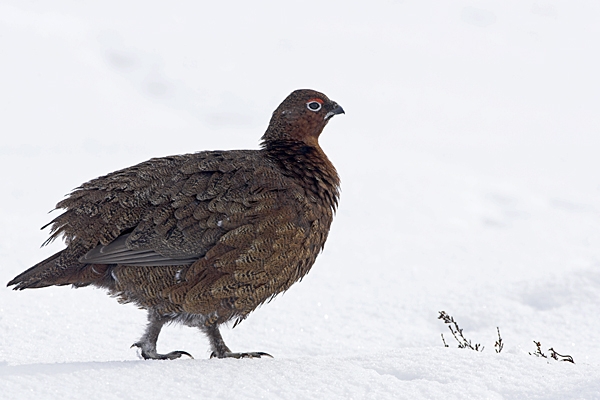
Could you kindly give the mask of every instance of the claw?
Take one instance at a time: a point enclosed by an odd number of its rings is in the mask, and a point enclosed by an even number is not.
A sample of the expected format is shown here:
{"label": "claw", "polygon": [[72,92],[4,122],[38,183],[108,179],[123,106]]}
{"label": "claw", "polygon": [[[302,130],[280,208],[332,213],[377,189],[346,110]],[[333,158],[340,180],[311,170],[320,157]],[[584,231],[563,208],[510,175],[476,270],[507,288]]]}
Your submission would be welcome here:
{"label": "claw", "polygon": [[163,360],[172,360],[180,358],[183,355],[187,356],[192,359],[195,359],[192,355],[187,352],[183,351],[173,351],[169,353],[165,354],[160,354],[155,351],[146,351],[141,343],[138,342],[133,344],[130,348],[137,347],[141,349],[141,355],[144,359]]}
{"label": "claw", "polygon": [[[182,351],[173,351],[164,355],[160,354],[156,354],[160,357],[160,356],[164,356],[165,358],[163,359],[167,359],[171,360],[179,358],[183,355],[188,356],[190,359],[194,359],[194,357],[190,354],[188,352]],[[158,359],[162,359],[164,358],[160,358]]]}
{"label": "claw", "polygon": [[273,356],[268,353],[262,352],[257,353],[261,356],[265,356],[270,358],[274,358]]}
{"label": "claw", "polygon": [[260,358],[264,356],[267,357],[274,358],[273,356],[267,353],[263,352],[249,352],[237,353],[227,352],[223,354],[220,357],[217,353],[213,352],[212,351],[210,358],[234,358],[238,359],[247,358]]}

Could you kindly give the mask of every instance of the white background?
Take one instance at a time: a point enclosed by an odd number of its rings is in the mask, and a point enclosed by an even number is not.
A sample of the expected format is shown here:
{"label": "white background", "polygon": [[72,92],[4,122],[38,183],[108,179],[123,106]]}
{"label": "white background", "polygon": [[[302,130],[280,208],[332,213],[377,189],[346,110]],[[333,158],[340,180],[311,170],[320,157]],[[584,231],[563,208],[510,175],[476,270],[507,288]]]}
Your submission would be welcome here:
{"label": "white background", "polygon": [[[143,333],[146,312],[118,303],[97,289],[50,288],[17,292],[0,288],[0,398],[112,399],[215,398],[600,399],[600,231],[600,50],[600,3],[593,1],[279,1],[153,1],[0,1],[0,284],[63,247],[59,241],[40,249],[48,233],[38,229],[57,214],[47,214],[63,196],[88,179],[155,157],[213,149],[256,148],[276,105],[295,88],[319,89],[344,107],[346,115],[334,117],[325,130],[320,143],[342,176],[342,199],[326,247],[309,275],[285,294],[256,311],[238,327],[222,331],[233,351],[267,351],[276,358],[251,360],[209,360],[208,341],[196,330],[179,326],[164,328],[158,351],[186,350],[196,357],[167,362],[139,360],[135,350],[128,347]],[[437,315],[443,309],[454,316],[470,339],[485,346],[483,353],[459,348]],[[575,359],[576,365],[533,357],[535,340]],[[493,352],[499,326],[506,346],[501,354]],[[439,334],[444,333],[450,348],[444,348]]]}

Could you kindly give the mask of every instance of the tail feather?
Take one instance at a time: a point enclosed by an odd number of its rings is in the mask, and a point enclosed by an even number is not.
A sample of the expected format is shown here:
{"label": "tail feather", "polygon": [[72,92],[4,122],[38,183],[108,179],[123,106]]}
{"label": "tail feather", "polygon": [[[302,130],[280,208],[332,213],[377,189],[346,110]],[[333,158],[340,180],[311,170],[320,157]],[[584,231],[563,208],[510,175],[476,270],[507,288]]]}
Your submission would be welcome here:
{"label": "tail feather", "polygon": [[54,283],[44,282],[44,277],[49,274],[49,272],[56,269],[55,263],[62,253],[62,251],[53,255],[30,268],[20,274],[10,281],[7,286],[17,285],[12,289],[17,290],[21,290],[27,288],[34,288],[50,286]]}
{"label": "tail feather", "polygon": [[104,279],[109,272],[108,265],[102,265],[82,264],[73,266],[69,268],[59,268],[56,263],[62,254],[64,250],[51,256],[23,272],[10,281],[7,286],[15,285],[14,290],[21,290],[31,288],[40,288],[50,286],[73,285],[79,287],[88,285]]}

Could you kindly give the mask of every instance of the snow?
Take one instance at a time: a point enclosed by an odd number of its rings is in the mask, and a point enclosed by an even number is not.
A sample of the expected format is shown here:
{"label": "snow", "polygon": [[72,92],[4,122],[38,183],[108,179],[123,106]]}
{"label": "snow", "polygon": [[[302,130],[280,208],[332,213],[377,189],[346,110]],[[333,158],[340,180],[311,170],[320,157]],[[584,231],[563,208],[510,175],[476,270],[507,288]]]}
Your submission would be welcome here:
{"label": "snow", "polygon": [[[39,249],[48,232],[38,230],[56,214],[47,214],[61,198],[80,183],[149,158],[209,149],[256,148],[273,110],[294,88],[320,89],[345,108],[346,115],[333,117],[320,141],[342,177],[342,199],[326,247],[310,274],[286,293],[258,310],[235,329],[223,328],[223,337],[233,351],[267,351],[275,359],[209,360],[208,341],[196,330],[179,326],[165,327],[158,343],[159,351],[185,350],[196,356],[194,360],[142,361],[130,346],[143,333],[145,313],[130,305],[120,305],[100,290],[58,287],[18,292],[0,289],[0,391],[2,398],[37,399],[269,398],[478,399],[600,399],[600,321],[596,316],[600,301],[600,117],[600,56],[598,50],[600,2],[530,1],[342,1],[287,3],[271,1],[74,2],[65,0],[50,2],[5,0],[0,3],[0,122],[2,137],[0,145],[0,283],[62,248],[59,241]],[[485,346],[483,353],[459,348],[437,313],[443,310],[455,317],[468,339]],[[534,340],[574,358],[575,364],[534,357]],[[500,355],[493,352],[499,326],[505,346]],[[450,348],[443,347],[441,332]]]}

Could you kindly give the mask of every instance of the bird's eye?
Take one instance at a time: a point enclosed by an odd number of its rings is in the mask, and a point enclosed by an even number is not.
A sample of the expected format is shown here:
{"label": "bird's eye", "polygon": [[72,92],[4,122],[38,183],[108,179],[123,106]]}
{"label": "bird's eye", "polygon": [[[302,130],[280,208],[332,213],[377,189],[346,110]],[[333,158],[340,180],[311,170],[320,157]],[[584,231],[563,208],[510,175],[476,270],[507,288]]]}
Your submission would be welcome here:
{"label": "bird's eye", "polygon": [[306,104],[308,109],[315,112],[320,110],[322,106],[320,102],[316,101],[311,101]]}

